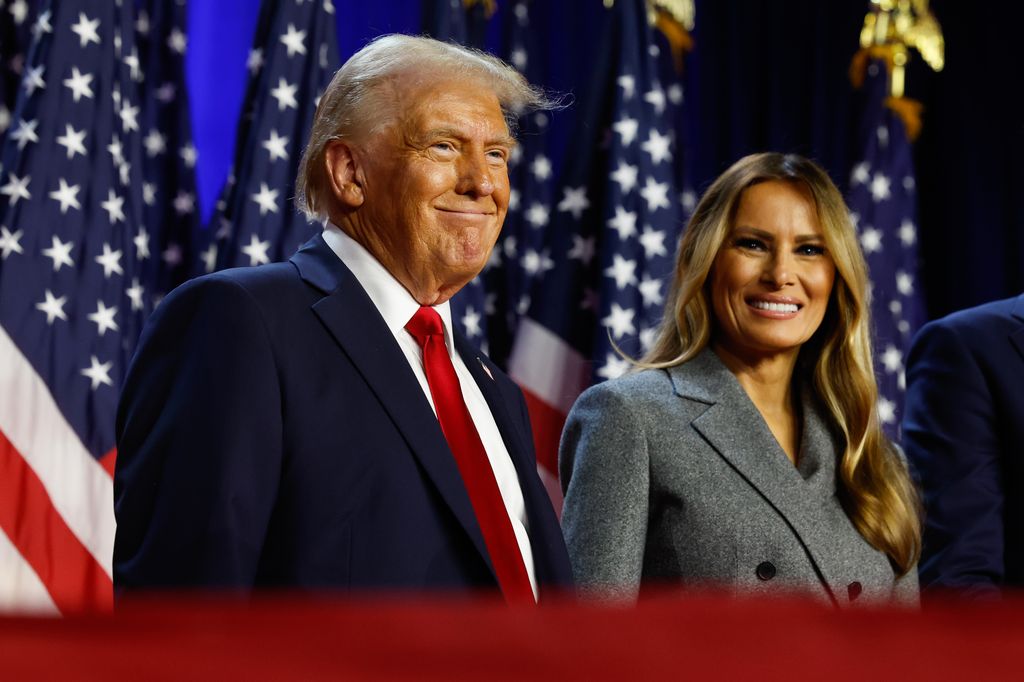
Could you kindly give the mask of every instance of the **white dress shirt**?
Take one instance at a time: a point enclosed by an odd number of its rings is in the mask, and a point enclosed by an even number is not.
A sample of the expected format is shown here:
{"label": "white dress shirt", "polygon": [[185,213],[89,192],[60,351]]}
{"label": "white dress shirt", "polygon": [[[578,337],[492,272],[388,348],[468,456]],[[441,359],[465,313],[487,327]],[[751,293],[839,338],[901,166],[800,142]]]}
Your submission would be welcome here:
{"label": "white dress shirt", "polygon": [[[335,225],[327,222],[323,234],[325,241],[356,278],[380,313],[404,354],[428,402],[436,412],[423,364],[422,350],[414,337],[404,327],[421,306],[397,279],[366,249]],[[454,349],[450,305],[446,302],[434,307],[443,322],[445,343],[457,375],[465,402],[485,449],[518,543],[535,597],[538,593],[531,545],[528,533],[525,505],[516,470],[482,392],[459,354]]]}

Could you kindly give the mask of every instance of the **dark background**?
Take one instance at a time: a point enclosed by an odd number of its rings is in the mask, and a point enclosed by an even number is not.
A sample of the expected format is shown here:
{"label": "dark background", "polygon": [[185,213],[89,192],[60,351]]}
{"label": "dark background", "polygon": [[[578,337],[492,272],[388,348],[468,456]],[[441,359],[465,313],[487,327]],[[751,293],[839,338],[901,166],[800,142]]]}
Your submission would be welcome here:
{"label": "dark background", "polygon": [[[1016,97],[1024,72],[1020,33],[1024,30],[1024,9],[1017,3],[973,3],[933,0],[932,9],[943,29],[946,43],[946,68],[934,74],[916,54],[908,70],[907,93],[924,104],[923,131],[915,146],[919,208],[920,257],[929,317],[1024,291],[1024,115]],[[819,160],[843,190],[854,159],[860,101],[847,76],[868,4],[867,0],[696,0],[695,50],[687,58],[684,75],[688,119],[687,165],[699,191],[738,157],[760,150],[795,151]],[[190,2],[188,75],[199,164],[200,201],[208,216],[233,156],[234,130],[245,86],[245,61],[259,9],[257,0]],[[542,35],[541,46],[545,86],[583,98],[597,75],[592,68],[603,50],[601,26],[610,17],[601,0],[533,0],[530,25]],[[425,17],[423,0],[336,1],[341,59],[345,59],[373,36],[388,32],[422,33]],[[554,116],[556,174],[561,165],[575,121],[573,107]],[[487,25],[487,45],[501,55],[502,22],[507,20],[511,2],[498,0],[498,11]]]}

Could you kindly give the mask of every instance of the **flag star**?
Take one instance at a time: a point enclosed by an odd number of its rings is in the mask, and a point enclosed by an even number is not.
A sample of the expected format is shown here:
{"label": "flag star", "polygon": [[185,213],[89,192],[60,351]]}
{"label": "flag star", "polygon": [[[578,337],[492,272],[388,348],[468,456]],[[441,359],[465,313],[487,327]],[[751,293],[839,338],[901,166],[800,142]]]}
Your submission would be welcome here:
{"label": "flag star", "polygon": [[156,186],[152,183],[143,183],[142,188],[142,194],[144,203],[148,206],[154,205],[156,200]]}
{"label": "flag star", "polygon": [[148,156],[152,158],[166,151],[166,139],[164,135],[159,132],[155,127],[144,138],[143,143]]}
{"label": "flag star", "polygon": [[525,214],[525,219],[535,228],[540,228],[546,226],[549,221],[549,211],[547,207],[538,202],[533,202]]}
{"label": "flag star", "polygon": [[139,281],[138,278],[133,278],[131,287],[126,290],[126,294],[129,298],[131,302],[131,307],[133,311],[141,310],[144,306],[143,300],[144,290]]}
{"label": "flag star", "polygon": [[164,82],[156,91],[156,96],[157,100],[165,104],[174,101],[176,94],[176,88],[173,82]]}
{"label": "flag star", "polygon": [[559,211],[572,213],[573,217],[578,220],[586,209],[591,205],[586,195],[586,187],[582,186],[577,188],[567,187],[563,189],[564,193],[563,198],[559,203],[557,207]]}
{"label": "flag star", "polygon": [[897,289],[902,295],[909,296],[914,293],[914,279],[912,275],[902,270],[898,270],[896,274],[896,283]]}
{"label": "flag star", "polygon": [[552,176],[552,166],[550,160],[542,154],[539,154],[534,160],[531,166],[531,171],[538,181],[542,181],[546,180]]}
{"label": "flag star", "polygon": [[520,195],[519,191],[514,188],[510,190],[509,199],[509,206],[508,210],[514,212],[518,210],[520,202]]}
{"label": "flag star", "polygon": [[684,98],[684,92],[683,87],[679,84],[672,84],[667,91],[668,98],[671,103],[675,105],[678,105],[682,103]]}
{"label": "flag star", "polygon": [[246,66],[249,71],[254,74],[260,70],[264,63],[262,48],[253,48],[248,55]]}
{"label": "flag star", "polygon": [[217,245],[211,243],[208,248],[200,253],[200,259],[204,266],[206,274],[207,273],[213,272],[216,266],[217,256]]}
{"label": "flag star", "polygon": [[100,363],[96,355],[92,355],[90,361],[90,367],[82,369],[81,374],[91,380],[91,387],[94,392],[101,385],[114,386],[109,374],[113,366],[113,362]]}
{"label": "flag star", "polygon": [[183,260],[183,255],[181,245],[174,243],[170,243],[161,255],[163,262],[168,266],[173,268],[181,264]]}
{"label": "flag star", "polygon": [[876,136],[880,147],[884,148],[888,146],[889,138],[889,131],[887,127],[883,126],[879,126],[876,130]]}
{"label": "flag star", "polygon": [[637,184],[638,172],[638,167],[633,165],[628,164],[623,160],[619,159],[619,164],[615,171],[609,177],[620,186],[622,193],[627,193],[633,189]]}
{"label": "flag star", "polygon": [[913,176],[909,175],[904,177],[902,182],[903,186],[906,191],[910,192],[914,191],[916,185],[915,180]]}
{"label": "flag star", "polygon": [[13,173],[8,173],[9,179],[8,183],[0,187],[0,193],[10,197],[9,201],[11,205],[16,204],[19,199],[31,199],[31,194],[28,190],[28,186],[31,178],[27,175],[20,178]]}
{"label": "flag star", "polygon": [[78,23],[71,26],[71,30],[79,36],[80,44],[80,48],[84,48],[91,42],[95,42],[98,46],[100,42],[98,31],[100,23],[99,19],[90,20],[85,14],[80,12]]}
{"label": "flag star", "polygon": [[[11,15],[13,21],[17,26],[21,26],[27,17],[28,11],[27,3],[23,0],[16,0],[9,6],[8,11]],[[2,3],[0,3],[0,7],[2,7]]]}
{"label": "flag star", "polygon": [[599,376],[606,379],[615,379],[625,374],[630,368],[630,361],[612,353],[608,353],[606,357],[606,363],[595,373]]}
{"label": "flag star", "polygon": [[867,227],[861,235],[860,240],[863,251],[867,254],[877,252],[882,250],[882,232],[872,227]]}
{"label": "flag star", "polygon": [[233,225],[231,221],[222,215],[220,218],[220,224],[215,236],[219,240],[223,240],[229,238],[233,232]]}
{"label": "flag star", "polygon": [[9,109],[0,102],[0,133],[4,132],[9,128],[11,120],[11,114]]}
{"label": "flag star", "polygon": [[610,329],[613,336],[617,341],[627,334],[634,334],[636,331],[633,319],[635,315],[635,310],[621,307],[619,304],[612,302],[611,307],[610,314],[601,320],[601,324]]}
{"label": "flag star", "polygon": [[280,42],[286,46],[288,56],[292,57],[296,54],[305,55],[307,52],[304,42],[306,37],[306,32],[297,30],[293,24],[289,23],[285,34],[280,37]]}
{"label": "flag star", "polygon": [[894,423],[896,407],[895,403],[889,400],[884,397],[880,397],[877,406],[878,416],[880,421],[885,424]]}
{"label": "flag star", "polygon": [[140,227],[138,234],[132,239],[136,249],[136,255],[139,260],[144,260],[150,256],[149,243],[149,235],[145,227]]}
{"label": "flag star", "polygon": [[268,151],[272,162],[279,159],[287,161],[290,157],[286,147],[289,142],[289,138],[280,136],[276,130],[271,130],[269,138],[262,143],[262,147]]}
{"label": "flag star", "polygon": [[849,214],[850,221],[855,230],[859,230],[859,223],[860,217],[858,213],[851,211]]}
{"label": "flag star", "polygon": [[513,147],[510,153],[509,160],[508,162],[510,167],[514,167],[518,165],[522,158],[523,154],[522,147],[517,145],[518,146]]}
{"label": "flag star", "polygon": [[119,327],[114,318],[117,312],[117,306],[107,307],[101,299],[97,303],[97,310],[93,313],[87,315],[87,319],[97,324],[98,330],[98,334],[102,337],[107,330],[115,331],[119,331]]}
{"label": "flag star", "polygon": [[855,186],[861,184],[866,184],[870,179],[870,169],[869,165],[866,161],[858,164],[853,168],[851,175],[851,185]]}
{"label": "flag star", "polygon": [[870,185],[870,192],[874,201],[877,202],[888,199],[891,195],[889,178],[879,172],[874,175]]}
{"label": "flag star", "polygon": [[916,228],[913,222],[906,218],[901,224],[898,231],[899,240],[906,246],[910,246],[914,244],[916,240]]}
{"label": "flag star", "polygon": [[529,311],[530,306],[531,302],[531,297],[527,294],[523,294],[520,298],[516,305],[515,309],[517,314],[521,316],[526,315]]}
{"label": "flag star", "polygon": [[613,254],[613,264],[603,271],[605,275],[615,280],[616,286],[620,291],[630,285],[635,285],[637,281],[635,272],[637,265],[637,261],[623,258],[619,253]]}
{"label": "flag star", "polygon": [[168,37],[167,44],[171,50],[180,55],[184,55],[187,49],[187,37],[180,29],[174,28]]}
{"label": "flag star", "polygon": [[473,338],[482,335],[482,330],[480,325],[481,319],[481,315],[475,311],[473,307],[468,306],[461,320],[461,322],[467,336]]}
{"label": "flag star", "polygon": [[125,220],[125,215],[123,209],[125,199],[116,195],[112,187],[108,191],[108,197],[105,201],[101,202],[101,207],[108,212],[109,221],[114,224]]}
{"label": "flag star", "polygon": [[629,147],[636,138],[639,130],[639,124],[637,120],[630,118],[623,118],[613,124],[612,127],[615,132],[621,136],[623,145]]}
{"label": "flag star", "polygon": [[665,245],[666,232],[655,230],[648,226],[645,226],[639,240],[644,249],[646,258],[650,259],[656,256],[669,254]]}
{"label": "flag star", "polygon": [[252,234],[248,245],[242,247],[241,251],[249,257],[251,266],[269,263],[270,261],[267,252],[270,246],[270,241],[262,241],[258,239],[257,235]]}
{"label": "flag star", "polygon": [[123,270],[120,264],[120,259],[122,254],[122,250],[112,250],[108,243],[103,243],[103,253],[95,258],[95,262],[103,267],[104,272],[104,276],[107,280],[113,274],[123,275]]}
{"label": "flag star", "polygon": [[607,221],[607,226],[617,231],[620,240],[624,241],[636,234],[637,213],[628,211],[622,206],[617,206],[615,210],[615,215]]}
{"label": "flag star", "polygon": [[668,197],[668,191],[669,187],[668,183],[659,183],[655,181],[653,177],[647,177],[645,185],[640,191],[640,193],[647,203],[649,211],[653,212],[660,208],[668,208],[670,204]]}
{"label": "flag star", "polygon": [[0,226],[0,255],[5,260],[13,253],[23,254],[23,247],[19,244],[20,239],[23,235],[23,230],[18,230],[12,233],[4,226]]}
{"label": "flag star", "polygon": [[890,344],[885,349],[880,358],[881,361],[887,373],[897,373],[902,367],[902,361],[903,357],[901,352],[895,346]]}
{"label": "flag star", "polygon": [[634,96],[636,83],[634,77],[630,75],[622,75],[617,80],[617,84],[622,88],[624,99],[629,100]]}
{"label": "flag star", "polygon": [[148,14],[144,10],[140,10],[135,24],[136,32],[142,35],[148,35],[150,30],[150,26]]}
{"label": "flag star", "polygon": [[195,199],[191,193],[181,190],[173,200],[173,205],[177,214],[181,216],[194,213]]}
{"label": "flag star", "polygon": [[277,87],[271,90],[271,95],[278,101],[279,111],[283,111],[288,108],[293,108],[297,109],[298,103],[295,96],[297,91],[297,86],[288,83],[285,78],[281,77]]}
{"label": "flag star", "polygon": [[42,250],[43,255],[52,259],[54,271],[59,272],[62,266],[66,265],[70,267],[74,267],[74,262],[70,254],[73,247],[73,242],[63,243],[55,234],[51,238],[51,247]]}
{"label": "flag star", "polygon": [[65,130],[65,134],[56,138],[56,143],[67,148],[67,158],[72,159],[76,153],[86,156],[87,152],[84,142],[86,137],[86,130],[76,131],[70,124],[66,124]]}
{"label": "flag star", "polygon": [[125,162],[123,154],[123,147],[119,139],[115,136],[113,136],[111,142],[107,147],[107,151],[111,154],[112,158],[114,164],[119,166]]}
{"label": "flag star", "polygon": [[511,258],[515,258],[517,254],[518,243],[516,237],[510,234],[505,237],[502,246],[502,250],[506,257]]}
{"label": "flag star", "polygon": [[510,52],[510,61],[519,71],[525,71],[528,59],[526,50],[521,46],[517,46]]}
{"label": "flag star", "polygon": [[79,184],[73,185],[68,185],[67,181],[63,178],[59,178],[59,187],[56,191],[51,191],[48,196],[52,199],[59,202],[62,215],[66,214],[69,207],[73,208],[77,210],[81,210],[81,205],[77,195],[81,188]]}
{"label": "flag star", "polygon": [[140,62],[137,50],[133,45],[131,53],[123,58],[123,63],[129,67],[131,79],[137,82],[141,82],[142,78],[141,75]]}
{"label": "flag star", "polygon": [[130,172],[131,164],[126,162],[120,165],[118,169],[119,173],[119,177],[121,184],[126,186],[129,184],[131,177]]}
{"label": "flag star", "polygon": [[273,213],[278,213],[278,207],[276,203],[279,191],[270,189],[267,183],[260,182],[260,191],[251,195],[252,200],[259,205],[260,215],[263,216],[268,212]]}
{"label": "flag star", "polygon": [[596,248],[596,240],[592,237],[584,237],[577,234],[572,234],[573,244],[567,254],[567,258],[580,260],[584,264],[589,265],[595,254]]}
{"label": "flag star", "polygon": [[652,162],[656,165],[664,161],[672,161],[671,142],[671,135],[661,135],[656,129],[651,129],[647,140],[640,147],[650,155]]}
{"label": "flag star", "polygon": [[666,96],[664,90],[656,83],[644,96],[644,100],[653,106],[657,114],[660,115],[663,113],[666,106]]}
{"label": "flag star", "polygon": [[544,273],[554,267],[554,261],[544,252],[539,252],[533,249],[528,249],[525,254],[522,260],[522,266],[524,270],[528,275],[533,276]]}
{"label": "flag star", "polygon": [[29,67],[24,76],[22,81],[22,85],[29,96],[33,95],[36,89],[45,89],[46,85],[45,81],[42,76],[45,71],[45,66],[41,64],[34,67]]}
{"label": "flag star", "polygon": [[658,306],[662,304],[664,299],[662,292],[662,280],[649,277],[645,275],[638,287],[645,306]]}
{"label": "flag star", "polygon": [[19,150],[23,150],[30,142],[35,143],[40,140],[36,131],[38,124],[38,119],[27,121],[20,118],[17,128],[10,132],[10,138],[17,141]]}
{"label": "flag star", "polygon": [[890,301],[889,308],[890,312],[895,316],[899,316],[902,312],[902,303],[898,299],[894,299]]}
{"label": "flag star", "polygon": [[137,106],[132,106],[129,104],[124,104],[118,113],[122,123],[122,129],[126,132],[140,130],[137,117],[141,109]]}
{"label": "flag star", "polygon": [[67,301],[67,296],[62,296],[58,298],[54,296],[50,289],[46,289],[44,293],[45,300],[36,304],[35,308],[46,314],[47,318],[47,324],[52,325],[55,319],[67,320],[68,319],[63,307]]}

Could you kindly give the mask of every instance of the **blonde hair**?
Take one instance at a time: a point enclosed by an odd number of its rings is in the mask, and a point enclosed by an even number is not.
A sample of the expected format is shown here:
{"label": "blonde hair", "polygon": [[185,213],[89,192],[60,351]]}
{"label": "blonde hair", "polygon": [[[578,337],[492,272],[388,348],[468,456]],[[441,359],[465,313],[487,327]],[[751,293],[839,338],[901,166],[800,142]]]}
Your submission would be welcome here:
{"label": "blonde hair", "polygon": [[432,79],[472,80],[495,93],[510,131],[514,131],[517,117],[528,110],[559,108],[562,103],[530,85],[518,71],[498,58],[481,51],[424,37],[392,34],[378,37],[354,54],[335,74],[317,106],[308,142],[299,166],[296,188],[296,205],[311,219],[325,220],[329,211],[325,201],[331,194],[325,166],[326,148],[331,141],[369,135],[388,123],[399,113],[392,87],[398,76],[413,76],[420,82]]}
{"label": "blonde hair", "polygon": [[763,152],[739,160],[714,181],[697,206],[681,242],[663,319],[651,350],[638,364],[643,367],[668,367],[686,362],[711,343],[713,320],[706,284],[716,257],[731,230],[742,192],[752,185],[771,180],[797,183],[807,188],[813,198],[826,246],[836,266],[836,276],[826,315],[812,339],[801,348],[798,366],[813,369],[813,392],[826,409],[831,423],[842,435],[846,444],[838,465],[840,498],[848,515],[860,534],[875,548],[887,554],[901,576],[911,569],[919,558],[921,541],[920,501],[915,487],[899,453],[883,434],[877,414],[878,391],[872,364],[869,311],[867,306],[868,272],[843,198],[827,174],[813,162],[796,155]]}

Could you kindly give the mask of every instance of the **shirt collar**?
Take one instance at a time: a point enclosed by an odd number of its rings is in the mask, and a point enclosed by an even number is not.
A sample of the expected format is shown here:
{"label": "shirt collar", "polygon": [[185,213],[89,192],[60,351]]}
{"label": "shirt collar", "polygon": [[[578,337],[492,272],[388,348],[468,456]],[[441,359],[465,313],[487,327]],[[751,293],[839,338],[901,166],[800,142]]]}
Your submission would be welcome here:
{"label": "shirt collar", "polygon": [[[333,223],[327,222],[322,235],[326,243],[352,273],[380,313],[388,327],[397,338],[400,333],[406,334],[405,325],[421,306],[401,283],[362,245]],[[444,327],[446,342],[450,350],[453,346],[451,313],[449,301],[432,307],[440,316]]]}

